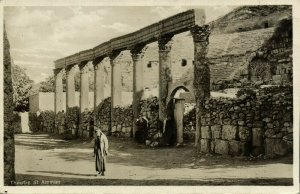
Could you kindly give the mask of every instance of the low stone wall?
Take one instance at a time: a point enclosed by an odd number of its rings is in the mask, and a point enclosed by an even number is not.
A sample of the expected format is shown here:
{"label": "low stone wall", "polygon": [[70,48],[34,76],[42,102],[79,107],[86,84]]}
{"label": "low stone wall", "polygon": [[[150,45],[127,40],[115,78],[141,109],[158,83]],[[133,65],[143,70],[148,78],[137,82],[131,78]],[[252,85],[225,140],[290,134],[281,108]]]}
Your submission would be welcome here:
{"label": "low stone wall", "polygon": [[94,114],[93,110],[92,110],[87,109],[83,111],[85,112],[80,113],[80,121],[79,128],[77,136],[80,138],[88,138],[93,137],[93,132],[94,118]]}
{"label": "low stone wall", "polygon": [[250,90],[242,91],[238,92],[238,99],[212,98],[205,102],[205,111],[201,116],[201,151],[205,153],[213,153],[236,156],[243,155],[247,155],[251,154],[255,156],[262,154],[272,157],[278,155],[282,156],[292,152],[292,141],[293,137],[292,118],[293,114],[292,97],[292,87],[273,87],[261,89],[255,92]]}
{"label": "low stone wall", "polygon": [[193,109],[192,109],[184,114],[183,121],[183,138],[184,142],[188,142],[195,141],[195,137],[196,121],[196,112],[194,107]]}
{"label": "low stone wall", "polygon": [[54,133],[57,134],[64,134],[66,126],[65,117],[65,112],[63,111],[61,111],[57,113],[55,119],[55,128]]}
{"label": "low stone wall", "polygon": [[113,136],[122,137],[132,137],[133,118],[133,112],[131,104],[130,106],[126,107],[116,107],[113,109],[114,113],[114,117],[112,121],[112,128],[111,133]]}
{"label": "low stone wall", "polygon": [[95,125],[101,129],[104,133],[109,134],[111,130],[110,128],[112,127],[110,126],[111,120],[111,99],[110,97],[105,99],[96,107],[95,112]]}
{"label": "low stone wall", "polygon": [[70,135],[74,137],[76,137],[78,133],[79,125],[79,117],[80,111],[79,107],[70,107],[72,108],[67,108],[66,113],[66,127],[65,131],[66,135]]}
{"label": "low stone wall", "polygon": [[147,144],[150,144],[154,142],[159,142],[159,140],[161,136],[162,124],[159,123],[159,107],[158,98],[156,97],[150,97],[150,98],[143,100],[140,101],[141,111],[141,116],[146,117],[148,121],[149,125],[149,127],[147,133]]}

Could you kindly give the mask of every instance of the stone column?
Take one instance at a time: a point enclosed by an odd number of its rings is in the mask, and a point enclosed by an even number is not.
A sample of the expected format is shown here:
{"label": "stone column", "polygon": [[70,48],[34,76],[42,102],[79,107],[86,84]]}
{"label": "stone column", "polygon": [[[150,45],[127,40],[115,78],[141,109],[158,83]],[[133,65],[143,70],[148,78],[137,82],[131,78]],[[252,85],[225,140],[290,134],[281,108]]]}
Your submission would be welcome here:
{"label": "stone column", "polygon": [[94,111],[96,108],[101,102],[104,98],[104,90],[105,74],[104,69],[102,65],[103,59],[98,59],[93,61],[94,69]]}
{"label": "stone column", "polygon": [[75,72],[75,66],[69,66],[67,67],[66,68],[66,105],[67,109],[75,106],[75,80],[74,76]]}
{"label": "stone column", "polygon": [[183,124],[184,108],[184,104],[185,100],[183,99],[175,99],[174,108],[174,116],[177,132],[177,144],[182,144],[183,142]]}
{"label": "stone column", "polygon": [[133,103],[132,101],[133,109],[133,117],[134,115],[133,124],[133,137],[135,137],[135,133],[137,129],[136,130],[135,122],[138,118],[140,114],[141,109],[140,105],[140,101],[142,97],[143,93],[144,86],[143,79],[143,63],[142,59],[144,55],[146,48],[143,46],[139,46],[132,49],[131,52],[133,63]]}
{"label": "stone column", "polygon": [[111,96],[112,108],[113,108],[122,104],[122,92],[121,75],[121,68],[119,64],[118,65],[117,56],[118,56],[120,52],[118,52],[110,55],[111,73]]}
{"label": "stone column", "polygon": [[167,35],[169,36],[164,36],[159,38],[158,42],[159,48],[159,119],[162,124],[165,118],[166,120],[167,114],[167,108],[168,88],[172,82],[171,67],[171,58],[170,53],[172,45],[172,39],[173,35]]}
{"label": "stone column", "polygon": [[80,111],[81,113],[84,112],[85,109],[89,108],[89,73],[87,63],[85,62],[86,63],[82,63],[79,65],[80,71]]}
{"label": "stone column", "polygon": [[198,146],[200,138],[201,132],[201,115],[204,110],[204,100],[210,97],[210,70],[207,56],[209,40],[210,30],[208,24],[203,26],[195,26],[191,29],[191,33],[193,37],[194,45],[194,91],[196,103],[196,129],[195,142],[195,146]]}
{"label": "stone column", "polygon": [[54,107],[56,115],[58,112],[63,110],[63,79],[62,81],[63,74],[62,76],[63,72],[62,69],[55,69],[54,71],[55,87],[55,105]]}
{"label": "stone column", "polygon": [[121,68],[118,64],[117,58],[120,53],[121,52],[114,52],[109,55],[111,67],[111,116],[111,120],[109,132],[110,135],[113,130],[114,126],[114,108],[119,105],[121,105],[122,86],[121,83]]}

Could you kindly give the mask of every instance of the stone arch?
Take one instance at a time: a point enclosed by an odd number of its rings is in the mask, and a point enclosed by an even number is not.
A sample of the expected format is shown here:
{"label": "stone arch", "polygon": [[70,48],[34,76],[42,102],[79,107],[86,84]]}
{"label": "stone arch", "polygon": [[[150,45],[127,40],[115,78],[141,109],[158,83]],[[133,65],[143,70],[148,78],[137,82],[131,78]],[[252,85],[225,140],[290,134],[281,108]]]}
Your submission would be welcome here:
{"label": "stone arch", "polygon": [[173,85],[169,91],[169,95],[168,96],[166,105],[167,107],[166,106],[167,111],[167,115],[168,115],[172,117],[173,115],[173,103],[171,103],[171,101],[174,97],[177,91],[181,89],[182,89],[187,92],[189,92],[192,96],[194,102],[195,98],[193,93],[193,89],[191,87],[183,85],[184,84],[177,84],[179,85],[175,84],[177,85]]}
{"label": "stone arch", "polygon": [[190,93],[192,97],[193,101],[195,101],[195,98],[193,88],[189,86],[182,84],[174,84],[169,91],[169,96],[168,94],[167,102],[168,102],[172,99],[173,99],[176,93],[179,89],[181,89],[185,90],[185,91]]}

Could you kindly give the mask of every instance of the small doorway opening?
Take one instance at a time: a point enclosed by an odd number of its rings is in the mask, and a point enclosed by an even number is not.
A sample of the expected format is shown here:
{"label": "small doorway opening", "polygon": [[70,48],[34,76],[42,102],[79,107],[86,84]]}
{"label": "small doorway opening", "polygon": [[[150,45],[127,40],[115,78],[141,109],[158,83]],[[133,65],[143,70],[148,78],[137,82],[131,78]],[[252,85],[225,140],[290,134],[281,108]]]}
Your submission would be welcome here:
{"label": "small doorway opening", "polygon": [[164,138],[166,144],[171,146],[175,145],[177,146],[182,145],[185,141],[186,143],[184,132],[185,127],[184,124],[184,115],[186,111],[186,97],[190,95],[190,91],[185,87],[184,86],[180,86],[175,89],[171,92],[170,99],[167,105],[167,118],[165,122],[164,123],[164,130],[163,134]]}

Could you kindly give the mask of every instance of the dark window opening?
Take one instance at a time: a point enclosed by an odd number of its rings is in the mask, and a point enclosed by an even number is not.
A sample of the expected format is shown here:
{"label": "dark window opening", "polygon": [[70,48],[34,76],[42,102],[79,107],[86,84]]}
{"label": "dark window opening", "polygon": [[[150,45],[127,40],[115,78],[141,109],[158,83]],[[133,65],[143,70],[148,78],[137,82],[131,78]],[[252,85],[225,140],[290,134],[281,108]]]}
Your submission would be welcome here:
{"label": "dark window opening", "polygon": [[147,65],[148,68],[151,68],[152,67],[152,63],[149,61]]}
{"label": "dark window opening", "polygon": [[264,22],[264,28],[268,28],[269,26],[268,22]]}
{"label": "dark window opening", "polygon": [[183,67],[187,65],[187,60],[186,59],[182,59],[181,64],[182,68]]}

